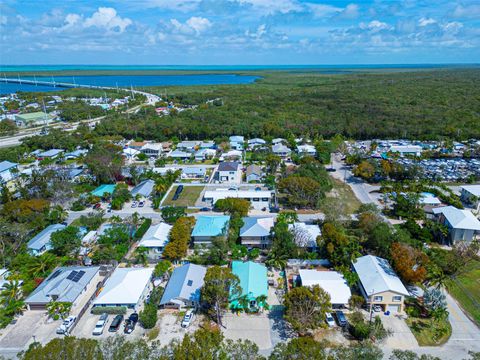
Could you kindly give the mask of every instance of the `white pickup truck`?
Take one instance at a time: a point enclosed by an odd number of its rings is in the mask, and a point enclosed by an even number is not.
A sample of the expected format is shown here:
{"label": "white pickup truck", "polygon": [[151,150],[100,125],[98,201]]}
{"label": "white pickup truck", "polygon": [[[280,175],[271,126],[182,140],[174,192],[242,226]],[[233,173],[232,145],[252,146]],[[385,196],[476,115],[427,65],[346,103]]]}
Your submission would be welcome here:
{"label": "white pickup truck", "polygon": [[68,334],[69,331],[76,320],[76,316],[74,316],[72,315],[65,319],[61,325],[60,326],[56,331],[57,334]]}

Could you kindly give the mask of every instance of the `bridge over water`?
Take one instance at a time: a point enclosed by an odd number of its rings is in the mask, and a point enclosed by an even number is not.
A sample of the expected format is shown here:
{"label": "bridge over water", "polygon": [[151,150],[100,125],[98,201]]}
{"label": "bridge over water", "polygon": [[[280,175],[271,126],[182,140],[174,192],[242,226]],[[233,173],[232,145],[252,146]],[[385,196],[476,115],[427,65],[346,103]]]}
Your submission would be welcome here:
{"label": "bridge over water", "polygon": [[[120,89],[106,86],[79,84],[75,83],[75,79],[72,77],[73,83],[63,82],[56,82],[52,76],[52,81],[39,80],[35,77],[32,79],[10,78],[4,77],[0,79],[1,82],[8,83],[25,84],[39,86],[47,86],[63,88],[79,88],[102,89],[115,89],[120,90]],[[122,91],[127,89],[121,89]]]}

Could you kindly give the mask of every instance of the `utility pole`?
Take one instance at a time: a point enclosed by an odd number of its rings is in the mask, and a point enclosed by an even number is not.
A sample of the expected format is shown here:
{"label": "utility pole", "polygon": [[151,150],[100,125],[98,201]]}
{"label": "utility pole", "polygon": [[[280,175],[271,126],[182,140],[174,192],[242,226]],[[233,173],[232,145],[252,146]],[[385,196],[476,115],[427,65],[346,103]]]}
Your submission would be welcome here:
{"label": "utility pole", "polygon": [[371,325],[372,319],[373,303],[373,297],[374,289],[372,289],[369,301],[370,301],[370,310],[369,322]]}

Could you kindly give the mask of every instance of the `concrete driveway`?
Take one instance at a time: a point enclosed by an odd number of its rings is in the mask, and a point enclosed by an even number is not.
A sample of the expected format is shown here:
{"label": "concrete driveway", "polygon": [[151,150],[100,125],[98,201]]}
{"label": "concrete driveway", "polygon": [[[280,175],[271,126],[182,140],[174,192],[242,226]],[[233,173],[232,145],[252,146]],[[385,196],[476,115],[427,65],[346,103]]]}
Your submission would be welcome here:
{"label": "concrete driveway", "polygon": [[419,347],[418,343],[415,337],[406,323],[405,320],[400,317],[389,315],[391,316],[386,316],[381,313],[380,317],[385,328],[393,332],[385,341],[384,345],[391,348],[396,349],[407,350],[411,350]]}
{"label": "concrete driveway", "polygon": [[242,313],[238,314],[228,313],[223,318],[223,324],[226,328],[222,328],[224,334],[227,339],[237,340],[242,339],[247,339],[257,344],[260,350],[272,349],[272,343],[270,331],[271,331],[270,321],[267,313],[257,314],[248,314]]}

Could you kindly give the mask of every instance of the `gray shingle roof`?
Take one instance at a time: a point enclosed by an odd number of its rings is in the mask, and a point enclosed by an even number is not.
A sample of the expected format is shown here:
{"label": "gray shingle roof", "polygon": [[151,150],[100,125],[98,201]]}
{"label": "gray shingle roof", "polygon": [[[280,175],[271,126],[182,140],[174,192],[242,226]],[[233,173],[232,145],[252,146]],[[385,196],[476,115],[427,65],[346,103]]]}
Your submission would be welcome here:
{"label": "gray shingle roof", "polygon": [[221,162],[218,167],[218,171],[237,171],[239,164],[238,162]]}

